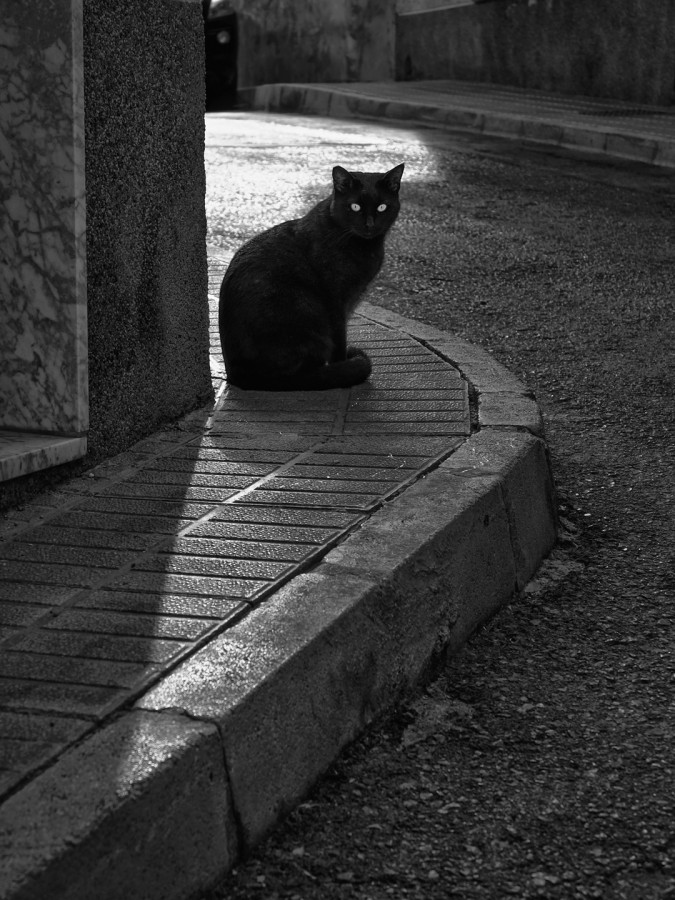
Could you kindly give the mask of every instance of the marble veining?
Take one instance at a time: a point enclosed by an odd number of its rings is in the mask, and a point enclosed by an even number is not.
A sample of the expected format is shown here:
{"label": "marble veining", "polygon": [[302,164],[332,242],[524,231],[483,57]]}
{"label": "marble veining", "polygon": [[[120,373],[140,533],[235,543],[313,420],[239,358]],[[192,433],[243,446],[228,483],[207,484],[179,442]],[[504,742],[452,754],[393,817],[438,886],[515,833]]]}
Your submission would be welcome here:
{"label": "marble veining", "polygon": [[71,436],[85,434],[88,424],[83,72],[82,67],[82,0],[4,0],[0,44],[0,176],[2,182],[0,228],[0,427]]}

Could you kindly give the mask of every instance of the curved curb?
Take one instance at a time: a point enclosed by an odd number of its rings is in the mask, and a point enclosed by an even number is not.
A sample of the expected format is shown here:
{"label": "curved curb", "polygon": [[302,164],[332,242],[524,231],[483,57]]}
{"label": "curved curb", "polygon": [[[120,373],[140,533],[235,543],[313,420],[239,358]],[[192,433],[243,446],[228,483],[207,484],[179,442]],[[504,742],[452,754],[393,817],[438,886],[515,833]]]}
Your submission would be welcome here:
{"label": "curved curb", "polygon": [[[526,388],[486,352],[451,335],[364,303],[358,314],[411,335],[459,368],[477,396],[479,429],[435,469],[379,509],[310,571],[295,577],[260,606],[178,666],[128,710],[65,756],[4,805],[0,837],[7,846],[11,822],[13,851],[0,862],[0,898],[76,900],[83,897],[176,900],[207,890],[303,797],[341,751],[361,730],[414,688],[438,654],[455,652],[479,624],[493,615],[527,583],[556,540],[554,491],[538,406]],[[77,797],[67,792],[77,782]],[[105,776],[114,766],[115,780]]]}
{"label": "curved curb", "polygon": [[404,122],[417,121],[433,127],[457,129],[603,155],[610,158],[624,159],[665,167],[675,167],[675,147],[672,141],[623,133],[609,129],[560,121],[542,116],[463,107],[453,107],[451,103],[440,104],[377,96],[377,88],[365,85],[363,94],[350,89],[342,90],[340,85],[324,85],[275,83],[240,89],[239,98],[251,109],[311,114],[341,118],[366,118]]}

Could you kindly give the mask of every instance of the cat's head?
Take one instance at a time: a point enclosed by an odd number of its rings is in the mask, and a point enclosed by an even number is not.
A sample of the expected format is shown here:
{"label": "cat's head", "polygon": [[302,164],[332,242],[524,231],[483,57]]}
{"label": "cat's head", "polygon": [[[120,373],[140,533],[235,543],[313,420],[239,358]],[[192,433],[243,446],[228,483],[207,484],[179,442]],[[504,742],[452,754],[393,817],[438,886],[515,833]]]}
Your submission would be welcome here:
{"label": "cat's head", "polygon": [[400,204],[398,195],[404,167],[403,162],[384,174],[374,173],[350,172],[340,166],[335,166],[332,173],[334,190],[331,202],[331,215],[346,230],[360,237],[373,238],[384,234],[394,222],[399,212]]}

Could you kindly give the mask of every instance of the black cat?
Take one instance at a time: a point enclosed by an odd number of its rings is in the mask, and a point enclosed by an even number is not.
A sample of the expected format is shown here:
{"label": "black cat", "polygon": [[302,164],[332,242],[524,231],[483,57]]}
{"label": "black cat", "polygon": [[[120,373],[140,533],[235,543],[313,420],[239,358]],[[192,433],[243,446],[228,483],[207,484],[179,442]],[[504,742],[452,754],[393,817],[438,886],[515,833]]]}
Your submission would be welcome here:
{"label": "black cat", "polygon": [[298,219],[284,222],[254,237],[237,251],[225,273],[220,292],[219,317],[220,338],[229,383],[244,389],[273,390],[314,390],[348,387],[364,381],[371,374],[371,363],[365,351],[346,346],[347,321],[383,263],[385,236],[399,214],[399,189],[404,163],[383,174],[350,172],[337,165],[333,170],[333,193]]}

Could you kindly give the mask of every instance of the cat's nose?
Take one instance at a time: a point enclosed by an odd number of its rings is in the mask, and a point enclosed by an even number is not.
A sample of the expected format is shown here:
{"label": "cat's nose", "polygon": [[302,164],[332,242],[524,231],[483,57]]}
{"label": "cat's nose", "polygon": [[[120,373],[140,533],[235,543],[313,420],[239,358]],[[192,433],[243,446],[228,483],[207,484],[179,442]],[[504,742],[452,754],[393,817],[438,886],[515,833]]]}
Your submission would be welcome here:
{"label": "cat's nose", "polygon": [[366,221],[366,227],[370,229],[374,227],[374,217],[370,215],[368,215]]}

